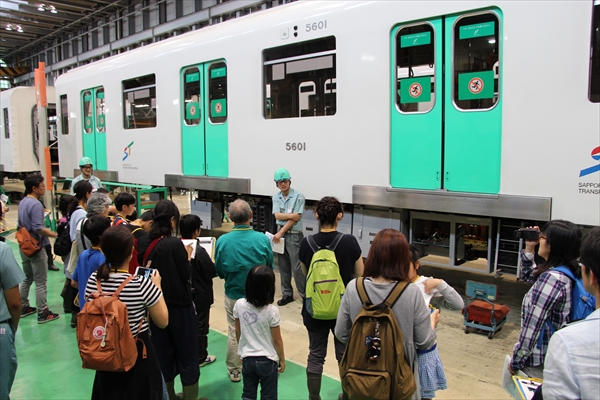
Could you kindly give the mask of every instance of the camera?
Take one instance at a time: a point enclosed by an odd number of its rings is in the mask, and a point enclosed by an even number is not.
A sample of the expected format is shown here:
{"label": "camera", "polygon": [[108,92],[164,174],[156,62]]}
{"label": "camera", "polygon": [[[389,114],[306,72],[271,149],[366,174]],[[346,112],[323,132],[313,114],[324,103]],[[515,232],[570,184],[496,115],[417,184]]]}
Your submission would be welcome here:
{"label": "camera", "polygon": [[528,241],[538,241],[540,236],[540,231],[536,229],[532,228],[520,228],[522,229],[515,230],[515,238],[518,239],[522,239]]}

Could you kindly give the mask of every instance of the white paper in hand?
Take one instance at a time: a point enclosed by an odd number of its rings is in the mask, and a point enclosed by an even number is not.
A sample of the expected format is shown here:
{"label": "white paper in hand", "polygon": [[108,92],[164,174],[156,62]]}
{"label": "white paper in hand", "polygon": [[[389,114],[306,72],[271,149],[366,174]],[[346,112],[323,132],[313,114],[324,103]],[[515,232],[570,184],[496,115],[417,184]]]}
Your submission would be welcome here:
{"label": "white paper in hand", "polygon": [[185,247],[189,246],[191,245],[193,250],[192,251],[191,257],[192,259],[195,258],[195,257],[197,242],[195,239],[182,239],[182,241]]}
{"label": "white paper in hand", "polygon": [[281,238],[278,243],[274,243],[273,239],[274,235],[269,232],[265,232],[265,234],[269,239],[271,243],[272,251],[279,254],[284,254],[284,248],[285,250],[284,243],[285,238]]}

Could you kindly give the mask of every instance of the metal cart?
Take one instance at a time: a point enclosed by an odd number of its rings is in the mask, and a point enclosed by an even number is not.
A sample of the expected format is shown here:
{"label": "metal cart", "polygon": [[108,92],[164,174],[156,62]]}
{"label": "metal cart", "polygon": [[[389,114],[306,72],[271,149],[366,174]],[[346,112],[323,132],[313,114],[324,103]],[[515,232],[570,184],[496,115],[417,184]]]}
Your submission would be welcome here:
{"label": "metal cart", "polygon": [[466,292],[467,298],[465,301],[464,315],[465,335],[472,331],[479,330],[487,333],[489,339],[492,339],[496,332],[498,332],[506,322],[507,315],[510,310],[508,306],[493,303],[497,300],[497,286],[493,284],[489,284],[473,281],[466,281]]}

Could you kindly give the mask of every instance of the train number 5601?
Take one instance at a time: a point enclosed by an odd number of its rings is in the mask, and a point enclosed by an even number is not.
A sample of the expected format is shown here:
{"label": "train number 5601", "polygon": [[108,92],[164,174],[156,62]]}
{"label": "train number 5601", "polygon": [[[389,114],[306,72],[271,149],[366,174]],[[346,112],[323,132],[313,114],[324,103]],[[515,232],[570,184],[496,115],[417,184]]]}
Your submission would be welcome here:
{"label": "train number 5601", "polygon": [[286,151],[304,151],[306,150],[306,146],[305,142],[293,143],[288,143],[290,142],[286,143]]}
{"label": "train number 5601", "polygon": [[327,20],[323,20],[323,21],[314,22],[311,24],[306,24],[306,32],[315,31],[327,28]]}

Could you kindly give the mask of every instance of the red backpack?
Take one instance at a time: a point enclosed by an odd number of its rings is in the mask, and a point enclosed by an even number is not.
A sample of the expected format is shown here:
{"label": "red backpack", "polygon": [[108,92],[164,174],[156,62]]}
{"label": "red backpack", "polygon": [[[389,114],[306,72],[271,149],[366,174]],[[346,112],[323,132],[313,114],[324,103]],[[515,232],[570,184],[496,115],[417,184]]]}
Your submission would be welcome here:
{"label": "red backpack", "polygon": [[[96,282],[98,291],[93,293],[77,316],[77,341],[83,368],[111,372],[125,372],[131,369],[136,364],[138,353],[136,342],[143,323],[143,318],[140,322],[135,338],[130,329],[127,310],[127,306],[119,300],[119,295],[122,290],[135,276],[131,275],[118,288],[114,294],[103,293],[99,278]],[[143,343],[143,358],[147,357],[145,345]]]}

